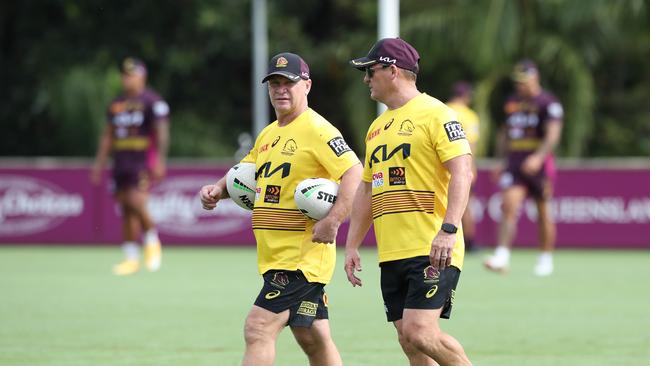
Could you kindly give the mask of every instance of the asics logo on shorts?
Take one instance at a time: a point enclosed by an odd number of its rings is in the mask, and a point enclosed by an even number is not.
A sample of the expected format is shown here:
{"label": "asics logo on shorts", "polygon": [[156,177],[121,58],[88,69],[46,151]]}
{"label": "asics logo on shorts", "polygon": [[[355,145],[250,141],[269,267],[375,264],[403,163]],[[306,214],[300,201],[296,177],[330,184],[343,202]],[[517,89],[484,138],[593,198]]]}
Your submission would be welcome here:
{"label": "asics logo on shorts", "polygon": [[438,285],[440,274],[439,270],[430,265],[425,268],[423,272],[424,278],[424,284],[434,284],[431,288],[425,295],[426,298],[430,298],[434,296],[438,289]]}
{"label": "asics logo on shorts", "polygon": [[425,295],[426,298],[430,298],[434,296],[436,293],[438,289],[438,285],[434,285]]}
{"label": "asics logo on shorts", "polygon": [[269,300],[273,299],[277,297],[281,294],[281,291],[279,290],[276,290],[269,292],[265,294],[265,299]]}

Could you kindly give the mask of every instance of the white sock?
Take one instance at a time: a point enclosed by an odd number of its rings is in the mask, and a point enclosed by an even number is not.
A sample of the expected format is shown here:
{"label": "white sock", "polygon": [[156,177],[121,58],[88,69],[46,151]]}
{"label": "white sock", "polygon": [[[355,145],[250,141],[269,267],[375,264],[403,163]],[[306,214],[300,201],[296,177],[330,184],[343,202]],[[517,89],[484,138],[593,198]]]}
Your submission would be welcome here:
{"label": "white sock", "polygon": [[498,246],[495,251],[495,257],[503,258],[507,261],[511,260],[510,259],[510,250],[507,246]]}
{"label": "white sock", "polygon": [[553,259],[552,256],[552,252],[544,251],[546,252],[541,252],[538,258],[538,262],[543,263],[551,263]]}
{"label": "white sock", "polygon": [[127,241],[122,244],[122,249],[124,253],[127,260],[131,260],[138,261],[139,259],[140,253],[140,249],[137,243],[132,241]]}
{"label": "white sock", "polygon": [[155,228],[150,229],[144,233],[144,241],[145,245],[151,245],[159,243],[159,239],[157,231]]}

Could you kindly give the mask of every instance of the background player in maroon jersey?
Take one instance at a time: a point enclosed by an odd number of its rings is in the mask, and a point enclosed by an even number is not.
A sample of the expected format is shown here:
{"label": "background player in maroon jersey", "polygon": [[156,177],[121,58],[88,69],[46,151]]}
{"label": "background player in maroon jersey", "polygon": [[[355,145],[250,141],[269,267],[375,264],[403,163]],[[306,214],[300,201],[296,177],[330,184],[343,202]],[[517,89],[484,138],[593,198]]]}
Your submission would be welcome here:
{"label": "background player in maroon jersey", "polygon": [[552,184],[555,173],[553,151],[560,139],[562,125],[563,109],[556,97],[541,87],[538,69],[531,60],[523,60],[516,65],[512,76],[516,89],[516,94],[508,98],[505,104],[506,122],[500,134],[498,145],[501,151],[506,153],[506,165],[500,176],[499,183],[502,189],[503,199],[502,214],[495,253],[484,262],[488,269],[496,271],[508,270],[510,258],[510,250],[516,231],[517,215],[521,205],[528,194],[534,198],[537,207],[541,253],[533,272],[539,276],[547,276],[553,272],[552,252],[555,244],[556,231],[549,205],[552,194]]}
{"label": "background player in maroon jersey", "polygon": [[127,275],[138,272],[140,264],[140,250],[137,244],[138,237],[142,232],[144,247],[144,262],[149,271],[157,271],[161,264],[161,244],[151,216],[147,209],[148,191],[152,183],[161,179],[165,174],[166,166],[165,161],[169,138],[168,120],[169,108],[166,102],[146,85],[147,71],[145,64],[139,59],[126,58],[121,65],[123,94],[114,99],[109,106],[107,114],[107,124],[100,138],[95,163],[91,172],[91,179],[95,184],[99,183],[102,170],[110,153],[113,161],[112,174],[115,196],[121,208],[122,218],[124,261],[114,266],[113,270],[116,275]]}

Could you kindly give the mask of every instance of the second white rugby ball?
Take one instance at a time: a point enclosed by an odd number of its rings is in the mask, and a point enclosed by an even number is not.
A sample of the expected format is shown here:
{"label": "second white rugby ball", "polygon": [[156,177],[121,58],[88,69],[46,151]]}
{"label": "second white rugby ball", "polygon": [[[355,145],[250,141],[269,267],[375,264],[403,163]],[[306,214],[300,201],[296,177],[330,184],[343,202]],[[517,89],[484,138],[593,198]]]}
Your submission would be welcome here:
{"label": "second white rugby ball", "polygon": [[307,217],[316,220],[320,220],[327,216],[337,197],[339,185],[331,180],[323,178],[311,178],[304,180],[297,185],[294,194],[294,200],[299,210]]}
{"label": "second white rugby ball", "polygon": [[226,188],[231,199],[239,206],[247,210],[253,210],[255,198],[256,182],[255,175],[256,171],[256,167],[254,163],[238,163],[227,172],[226,179]]}

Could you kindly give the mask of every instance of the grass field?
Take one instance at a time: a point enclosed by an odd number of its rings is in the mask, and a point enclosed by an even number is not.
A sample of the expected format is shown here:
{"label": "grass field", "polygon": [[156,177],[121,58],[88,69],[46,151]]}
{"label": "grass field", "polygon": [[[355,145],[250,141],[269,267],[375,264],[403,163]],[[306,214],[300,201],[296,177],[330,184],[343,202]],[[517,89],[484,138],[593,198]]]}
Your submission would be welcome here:
{"label": "grass field", "polygon": [[[129,278],[119,278],[110,274],[111,264],[120,257],[117,248],[27,247],[0,247],[0,366],[149,365],[239,365],[243,350],[242,329],[244,319],[261,285],[255,266],[255,252],[251,249],[168,248],[165,252],[163,270],[154,274],[143,272]],[[556,254],[556,273],[550,278],[537,278],[532,275],[535,252],[515,251],[511,273],[505,276],[486,273],[481,267],[482,254],[469,256],[462,275],[451,320],[442,322],[443,328],[461,341],[476,366],[607,365],[650,365],[650,251],[567,251]],[[385,322],[378,283],[375,250],[362,251],[364,287],[354,289],[346,282],[340,255],[334,279],[328,287],[333,335],[346,365],[406,365],[391,324]],[[293,340],[290,331],[285,330],[279,338],[276,365],[307,365],[306,359]]]}

